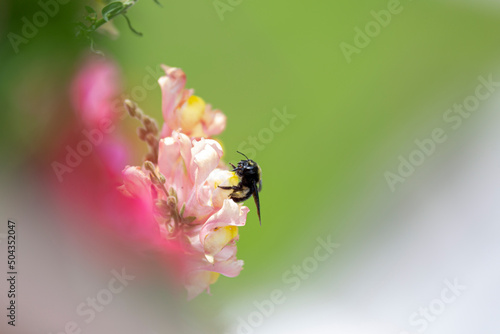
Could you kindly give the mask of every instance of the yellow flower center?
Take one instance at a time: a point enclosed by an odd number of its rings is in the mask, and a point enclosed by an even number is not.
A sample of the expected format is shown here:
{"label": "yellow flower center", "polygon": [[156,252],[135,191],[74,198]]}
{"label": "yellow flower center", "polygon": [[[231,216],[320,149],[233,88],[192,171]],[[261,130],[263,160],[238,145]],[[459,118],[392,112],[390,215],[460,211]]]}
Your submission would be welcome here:
{"label": "yellow flower center", "polygon": [[202,129],[201,120],[204,114],[206,104],[203,99],[197,96],[193,95],[188,98],[188,99],[181,110],[181,115],[180,124],[182,129],[184,133],[191,134],[195,137],[203,134]]}
{"label": "yellow flower center", "polygon": [[[227,179],[229,183],[230,186],[234,186],[238,184],[239,182],[239,178],[236,174],[235,172],[230,172],[232,176]],[[226,180],[221,179],[220,180],[216,180],[214,184],[214,189],[218,188],[218,186],[222,184]]]}
{"label": "yellow flower center", "polygon": [[238,235],[238,226],[226,226],[222,227],[216,228],[205,237],[204,248],[206,255],[213,256],[220,252],[226,245]]}

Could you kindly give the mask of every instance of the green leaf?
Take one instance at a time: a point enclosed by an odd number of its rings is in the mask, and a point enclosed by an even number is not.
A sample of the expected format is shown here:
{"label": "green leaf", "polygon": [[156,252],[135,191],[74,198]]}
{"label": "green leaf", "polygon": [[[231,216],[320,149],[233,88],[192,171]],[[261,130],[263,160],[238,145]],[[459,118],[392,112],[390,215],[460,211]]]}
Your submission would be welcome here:
{"label": "green leaf", "polygon": [[96,14],[96,12],[93,8],[89,6],[85,6],[86,11],[90,14]]}
{"label": "green leaf", "polygon": [[179,215],[181,217],[185,216],[184,215],[184,211],[185,211],[186,204],[184,203],[181,208]]}
{"label": "green leaf", "polygon": [[102,10],[102,14],[103,18],[105,21],[109,21],[109,19],[118,14],[124,9],[124,6],[122,2],[118,1],[109,4],[105,6]]}

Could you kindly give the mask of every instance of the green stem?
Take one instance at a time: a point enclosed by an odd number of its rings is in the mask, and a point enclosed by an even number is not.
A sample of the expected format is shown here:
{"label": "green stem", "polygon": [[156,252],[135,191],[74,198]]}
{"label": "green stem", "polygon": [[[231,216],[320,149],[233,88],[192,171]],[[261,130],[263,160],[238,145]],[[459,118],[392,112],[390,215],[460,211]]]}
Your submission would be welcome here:
{"label": "green stem", "polygon": [[124,12],[123,15],[124,16],[126,20],[130,30],[139,36],[140,36],[144,35],[142,33],[135,30],[132,26],[130,20],[126,14]]}

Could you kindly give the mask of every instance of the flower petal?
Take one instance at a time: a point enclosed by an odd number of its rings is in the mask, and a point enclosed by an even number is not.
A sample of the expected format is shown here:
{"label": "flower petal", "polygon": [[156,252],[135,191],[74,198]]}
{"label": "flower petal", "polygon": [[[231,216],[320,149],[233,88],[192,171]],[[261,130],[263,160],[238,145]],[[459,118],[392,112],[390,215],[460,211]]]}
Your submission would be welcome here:
{"label": "flower petal", "polygon": [[151,199],[151,182],[148,176],[144,173],[140,167],[136,166],[126,166],[122,173],[123,177],[123,182],[125,190],[131,195],[142,199]]}
{"label": "flower petal", "polygon": [[192,151],[192,155],[193,157],[191,165],[191,172],[196,185],[198,186],[202,184],[207,178],[210,174],[219,164],[220,156],[219,150],[222,150],[219,144],[212,140],[206,140],[202,138],[200,141],[194,143]]}
{"label": "flower petal", "polygon": [[172,128],[171,122],[175,121],[174,118],[174,112],[183,97],[183,91],[185,86],[186,80],[186,75],[181,69],[173,67],[162,65],[166,75],[159,78],[158,81],[162,91],[162,110],[163,116],[165,120],[170,126]]}
{"label": "flower petal", "polygon": [[208,234],[213,232],[217,228],[231,225],[232,226],[244,226],[246,221],[246,217],[249,210],[247,207],[239,205],[230,199],[226,199],[221,209],[210,217],[206,222],[202,228],[200,232],[200,240],[203,245],[205,241]]}
{"label": "flower petal", "polygon": [[201,269],[210,270],[217,272],[227,277],[234,277],[238,276],[242,269],[243,269],[244,261],[242,260],[231,259],[226,261],[216,262],[212,265],[207,265]]}
{"label": "flower petal", "polygon": [[220,252],[224,247],[238,235],[238,228],[235,226],[223,226],[225,227],[215,228],[212,233],[207,234],[204,241],[204,248],[205,254],[213,256]]}
{"label": "flower petal", "polygon": [[209,292],[209,286],[217,281],[220,274],[216,272],[211,271],[199,270],[200,271],[195,271],[188,274],[186,281],[186,286],[188,293],[188,300],[191,300],[197,296],[204,291]]}
{"label": "flower petal", "polygon": [[203,122],[203,129],[206,135],[210,136],[217,135],[224,131],[226,124],[227,119],[226,115],[219,110],[212,110],[210,104],[207,104],[205,110],[202,122]]}

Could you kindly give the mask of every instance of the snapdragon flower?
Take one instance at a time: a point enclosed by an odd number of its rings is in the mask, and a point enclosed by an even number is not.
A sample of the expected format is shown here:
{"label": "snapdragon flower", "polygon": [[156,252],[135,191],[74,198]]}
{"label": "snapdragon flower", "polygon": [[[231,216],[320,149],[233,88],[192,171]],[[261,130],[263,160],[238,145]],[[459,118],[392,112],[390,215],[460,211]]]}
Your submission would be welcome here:
{"label": "snapdragon flower", "polygon": [[[235,173],[221,167],[222,147],[217,141],[208,137],[223,130],[226,118],[220,111],[214,111],[199,98],[193,95],[191,90],[185,90],[185,76],[182,70],[164,66],[167,76],[159,79],[163,94],[162,106],[165,123],[160,134],[154,121],[142,113],[135,103],[127,100],[125,105],[130,114],[140,120],[145,126],[139,130],[139,137],[148,143],[150,150],[143,166],[127,166],[124,170],[122,192],[128,196],[142,199],[155,208],[154,213],[162,238],[178,242],[182,249],[183,266],[182,279],[188,293],[188,299],[192,299],[204,291],[210,292],[210,285],[216,282],[220,274],[229,277],[238,276],[243,266],[243,261],[236,258],[239,227],[245,225],[248,208],[234,202],[229,196],[231,190],[226,190],[218,187],[237,185],[239,180]],[[174,127],[180,127],[176,130],[170,130]]]}
{"label": "snapdragon flower", "polygon": [[213,110],[210,104],[206,104],[202,98],[194,95],[194,89],[185,89],[186,80],[186,76],[182,69],[162,65],[166,75],[158,79],[162,92],[162,113],[165,122],[161,134],[162,137],[170,136],[174,130],[181,129],[182,132],[190,137],[197,138],[205,137],[205,138],[220,134],[225,129],[226,123],[226,116],[219,110]]}

